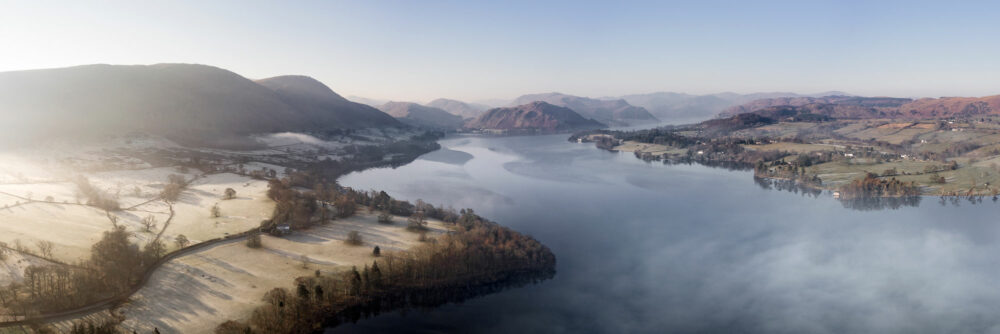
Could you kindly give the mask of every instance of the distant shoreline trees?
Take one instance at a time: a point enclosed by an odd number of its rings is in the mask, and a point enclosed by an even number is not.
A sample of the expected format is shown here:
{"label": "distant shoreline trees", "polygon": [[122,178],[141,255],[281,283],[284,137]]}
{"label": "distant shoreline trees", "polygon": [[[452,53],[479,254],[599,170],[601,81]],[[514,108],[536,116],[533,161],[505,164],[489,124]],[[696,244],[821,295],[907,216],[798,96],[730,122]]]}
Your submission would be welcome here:
{"label": "distant shoreline trees", "polygon": [[918,196],[920,193],[920,189],[914,181],[907,182],[903,182],[893,178],[886,180],[879,178],[879,176],[873,173],[866,173],[864,178],[854,180],[840,188],[841,198],[866,197],[891,197]]}

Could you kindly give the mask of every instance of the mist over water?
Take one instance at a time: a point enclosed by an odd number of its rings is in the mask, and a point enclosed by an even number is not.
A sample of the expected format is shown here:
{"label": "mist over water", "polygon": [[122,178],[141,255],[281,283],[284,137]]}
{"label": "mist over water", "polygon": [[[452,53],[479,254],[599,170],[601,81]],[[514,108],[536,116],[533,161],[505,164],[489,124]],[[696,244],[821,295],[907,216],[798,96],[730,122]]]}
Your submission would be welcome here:
{"label": "mist over water", "polygon": [[936,200],[925,199],[917,206],[904,206],[894,210],[853,211],[825,194],[817,197],[765,189],[755,184],[750,173],[691,165],[667,165],[643,162],[629,154],[600,151],[589,144],[567,143],[565,135],[492,138],[456,137],[441,141],[444,148],[403,167],[374,169],[341,177],[342,185],[363,189],[382,189],[399,198],[474,209],[477,213],[535,237],[550,247],[558,258],[558,273],[553,280],[427,311],[395,312],[328,330],[332,333],[363,331],[376,332],[587,333],[735,332],[768,333],[890,332],[1000,332],[1000,290],[995,282],[1000,275],[1000,232],[996,216],[1000,205],[987,201],[978,205],[939,205]]}

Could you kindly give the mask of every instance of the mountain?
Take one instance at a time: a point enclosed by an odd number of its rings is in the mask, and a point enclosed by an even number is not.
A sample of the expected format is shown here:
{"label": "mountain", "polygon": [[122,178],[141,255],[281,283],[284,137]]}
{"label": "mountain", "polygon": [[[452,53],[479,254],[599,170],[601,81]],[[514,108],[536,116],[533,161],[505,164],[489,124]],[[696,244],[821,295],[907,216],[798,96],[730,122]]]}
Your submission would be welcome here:
{"label": "mountain", "polygon": [[693,95],[681,93],[663,92],[656,93],[627,95],[620,97],[630,104],[644,108],[661,120],[689,120],[710,118],[724,109],[733,105],[738,97],[710,95]]}
{"label": "mountain", "polygon": [[490,108],[484,105],[472,104],[450,99],[439,98],[428,103],[427,106],[442,109],[452,114],[460,116],[466,119],[475,118],[482,114],[486,110]]}
{"label": "mountain", "polygon": [[728,108],[759,99],[785,97],[791,97],[843,95],[850,95],[842,92],[825,92],[816,94],[804,95],[787,92],[776,92],[741,94],[729,92],[714,94],[702,95],[668,92],[654,92],[656,93],[626,95],[617,98],[623,99],[630,104],[644,108],[661,120],[690,121],[712,118]]}
{"label": "mountain", "polygon": [[366,105],[349,101],[336,93],[322,83],[310,77],[289,75],[257,80],[257,83],[274,91],[282,101],[296,109],[300,114],[304,118],[320,124],[337,125],[348,128],[359,128],[380,127],[388,125],[399,125],[395,119],[373,107]]}
{"label": "mountain", "polygon": [[471,103],[484,106],[488,109],[498,107],[509,106],[513,100],[508,99],[496,98],[492,98],[490,99],[482,99],[470,101]]}
{"label": "mountain", "polygon": [[556,93],[545,93],[543,94],[536,94],[524,95],[515,99],[513,105],[522,105],[537,101],[541,101],[554,105],[569,108],[586,118],[590,118],[609,125],[622,126],[660,122],[644,108],[631,105],[623,99],[611,100],[602,100]]}
{"label": "mountain", "polygon": [[378,99],[374,99],[357,96],[348,96],[347,99],[354,102],[367,105],[376,108],[390,101],[386,100]]}
{"label": "mountain", "polygon": [[541,101],[537,101],[515,107],[495,108],[487,111],[477,118],[466,123],[466,128],[482,129],[522,130],[555,131],[602,128],[606,126],[592,119],[587,119],[569,108],[554,105]]}
{"label": "mountain", "polygon": [[[191,143],[229,136],[266,132],[295,131],[314,131],[371,126],[403,126],[394,120],[374,115],[355,104],[336,100],[340,97],[317,82],[304,84],[304,80],[275,80],[270,88],[229,71],[212,66],[185,64],[159,64],[155,65],[89,65],[65,68],[6,72],[0,73],[0,120],[9,130],[1,136],[26,140],[56,135],[63,136],[118,134],[139,131],[165,136],[183,143]],[[277,83],[295,81],[284,86]]]}
{"label": "mountain", "polygon": [[811,110],[813,112],[836,118],[867,118],[890,117],[900,117],[899,107],[913,100],[905,98],[875,97],[837,96],[826,96],[824,97],[786,97],[761,99],[729,108],[720,113],[719,116],[724,118],[740,114],[747,113],[774,107],[799,107]]}
{"label": "mountain", "polygon": [[437,108],[425,106],[416,103],[406,102],[389,102],[379,107],[379,109],[401,121],[406,124],[414,126],[434,129],[451,130],[457,129],[462,127],[463,120],[461,116],[454,115],[444,110]]}

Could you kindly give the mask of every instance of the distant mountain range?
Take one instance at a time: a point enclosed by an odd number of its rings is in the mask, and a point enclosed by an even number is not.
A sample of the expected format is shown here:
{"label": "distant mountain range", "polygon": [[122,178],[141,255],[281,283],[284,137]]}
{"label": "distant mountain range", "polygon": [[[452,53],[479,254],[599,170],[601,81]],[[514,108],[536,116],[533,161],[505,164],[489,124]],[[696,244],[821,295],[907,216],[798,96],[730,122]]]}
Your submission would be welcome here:
{"label": "distant mountain range", "polygon": [[608,125],[617,126],[625,126],[660,122],[657,118],[644,108],[631,105],[623,99],[611,100],[602,100],[563,94],[554,92],[549,93],[524,95],[515,99],[512,105],[524,105],[532,102],[541,101],[546,103],[571,109],[585,118],[589,118]]}
{"label": "distant mountain range", "polygon": [[54,69],[7,72],[0,73],[0,120],[9,131],[1,135],[6,139],[29,139],[49,136],[100,135],[141,131],[164,136],[183,142],[191,142],[236,135],[267,132],[296,131],[318,131],[372,127],[404,127],[401,123],[374,108],[345,100],[321,83],[308,77],[288,76],[253,81],[232,72],[212,66],[184,64],[133,65],[91,65]]}
{"label": "distant mountain range", "polygon": [[463,124],[463,118],[438,108],[426,106],[410,102],[389,102],[380,106],[379,109],[406,124],[419,127],[443,130],[453,130],[461,128]]}
{"label": "distant mountain range", "polygon": [[559,131],[602,128],[607,126],[592,119],[585,118],[573,110],[568,108],[554,105],[540,101],[535,101],[519,106],[490,109],[477,118],[466,123],[465,127],[475,129],[522,130],[553,131]]}
{"label": "distant mountain range", "polygon": [[[513,129],[536,128],[542,130],[649,124],[665,120],[695,120],[755,113],[762,118],[791,117],[821,120],[827,118],[908,118],[917,119],[1000,115],[1000,95],[977,98],[955,97],[920,99],[851,96],[840,91],[808,95],[789,93],[721,94],[697,95],[663,92],[597,99],[557,93],[532,94],[519,97],[509,107],[489,109],[483,105],[448,99],[437,99],[425,105],[405,102],[381,103],[378,108],[346,99],[315,79],[304,76],[281,76],[254,81],[218,67],[188,64],[131,65],[95,65],[0,73],[0,120],[8,130],[0,134],[7,143],[50,136],[103,135],[141,131],[193,144],[216,139],[251,134],[289,131],[308,132],[377,127],[401,127],[412,126],[448,130],[469,126],[480,128],[496,127]],[[355,101],[380,102],[353,97]]]}
{"label": "distant mountain range", "polygon": [[[513,100],[494,99],[489,101],[491,105],[517,106],[536,101],[544,101],[548,103],[572,109],[586,118],[592,118],[606,124],[618,126],[647,124],[662,121],[682,122],[687,121],[698,121],[715,117],[729,108],[757,100],[784,97],[800,97],[851,96],[847,93],[836,91],[813,94],[801,94],[786,92],[756,93],[749,94],[725,93],[697,95],[669,92],[660,92],[644,94],[634,94],[615,97],[590,98],[558,93],[544,93],[523,95]],[[428,102],[426,106],[438,108],[467,119],[474,118],[490,108],[487,104],[466,102],[443,98]],[[350,100],[379,107],[388,101],[351,96]]]}
{"label": "distant mountain range", "polygon": [[609,98],[604,99],[623,99],[633,105],[645,108],[658,118],[664,120],[684,121],[708,119],[714,117],[728,108],[756,100],[783,97],[812,97],[838,95],[849,96],[847,93],[835,91],[804,95],[786,92],[740,94],[728,92],[715,94],[697,95],[669,92],[660,92],[644,94],[635,94]]}
{"label": "distant mountain range", "polygon": [[916,100],[905,98],[837,96],[815,97],[778,98],[756,100],[745,104],[729,108],[718,115],[723,118],[746,113],[754,113],[764,116],[780,111],[784,114],[792,113],[820,115],[833,118],[850,119],[883,118],[934,119],[958,117],[970,117],[990,115],[1000,115],[1000,95],[975,98],[959,97],[925,98]]}
{"label": "distant mountain range", "polygon": [[439,98],[428,103],[427,106],[441,109],[450,113],[461,117],[467,119],[475,118],[479,116],[488,109],[491,107],[485,105],[470,103],[449,99]]}

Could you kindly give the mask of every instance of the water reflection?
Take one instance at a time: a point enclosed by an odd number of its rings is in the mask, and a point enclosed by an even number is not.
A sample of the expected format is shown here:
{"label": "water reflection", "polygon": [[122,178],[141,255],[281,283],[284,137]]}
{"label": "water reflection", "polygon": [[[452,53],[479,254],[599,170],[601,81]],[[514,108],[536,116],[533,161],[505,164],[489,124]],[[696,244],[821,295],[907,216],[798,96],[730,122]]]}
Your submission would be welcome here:
{"label": "water reflection", "polygon": [[756,184],[763,189],[781,191],[785,191],[815,198],[822,194],[823,190],[803,185],[793,180],[780,179],[764,178],[754,176],[753,179]]}
{"label": "water reflection", "polygon": [[[921,203],[922,197],[918,196],[908,196],[904,197],[866,197],[838,198],[837,201],[841,203],[844,208],[861,211],[884,210],[894,210],[904,207],[917,207]],[[754,182],[763,189],[790,192],[814,198],[818,198],[824,191],[816,188],[804,185],[793,180],[764,178],[754,176]]]}
{"label": "water reflection", "polygon": [[[559,259],[556,278],[539,284],[500,292],[423,312],[393,312],[338,328],[336,332],[590,333],[736,332],[745,333],[884,333],[991,332],[1000,330],[1000,289],[994,289],[996,277],[1000,277],[1000,228],[992,198],[927,198],[891,204],[843,204],[824,192],[800,189],[790,185],[754,181],[752,172],[683,164],[646,163],[629,154],[600,151],[589,145],[569,143],[562,136],[498,138],[459,138],[442,141],[442,146],[474,156],[462,165],[423,160],[395,169],[375,169],[345,176],[340,183],[364,189],[384,189],[394,196],[457,207],[474,207],[476,212],[518,230],[530,234],[549,246]],[[462,178],[442,176],[442,172],[467,174]],[[860,210],[856,207],[890,208]]]}
{"label": "water reflection", "polygon": [[912,207],[918,207],[922,199],[922,196],[907,196],[903,197],[868,197],[842,198],[838,201],[846,208],[862,211],[881,210],[889,209],[894,210],[907,206]]}

